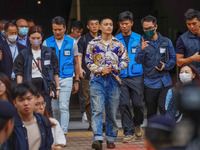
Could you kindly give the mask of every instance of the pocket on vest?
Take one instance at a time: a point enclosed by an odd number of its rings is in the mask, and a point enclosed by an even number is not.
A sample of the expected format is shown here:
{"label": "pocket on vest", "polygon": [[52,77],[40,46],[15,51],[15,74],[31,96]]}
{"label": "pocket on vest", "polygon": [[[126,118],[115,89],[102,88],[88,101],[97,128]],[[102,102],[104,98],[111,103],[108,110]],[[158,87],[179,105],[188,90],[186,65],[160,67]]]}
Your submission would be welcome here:
{"label": "pocket on vest", "polygon": [[138,74],[142,72],[143,71],[142,66],[141,64],[136,64],[132,65],[131,73],[132,72],[134,74]]}
{"label": "pocket on vest", "polygon": [[70,77],[73,76],[74,70],[74,66],[72,65],[65,65],[64,67],[63,65],[63,70],[62,71],[63,75],[68,76],[66,77]]}

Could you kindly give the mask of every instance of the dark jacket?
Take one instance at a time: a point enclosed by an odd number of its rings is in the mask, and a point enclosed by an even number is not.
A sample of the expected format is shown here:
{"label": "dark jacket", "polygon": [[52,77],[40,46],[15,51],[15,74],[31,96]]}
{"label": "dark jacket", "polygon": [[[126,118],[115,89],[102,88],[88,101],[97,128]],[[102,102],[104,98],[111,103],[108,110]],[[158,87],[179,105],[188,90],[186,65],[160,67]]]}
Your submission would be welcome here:
{"label": "dark jacket", "polygon": [[[20,116],[17,114],[14,118],[14,127],[12,135],[9,138],[5,143],[5,147],[9,150],[15,149],[16,150],[29,150],[28,142],[27,137],[28,139],[27,132],[27,131],[21,120]],[[39,150],[50,150],[53,143],[53,137],[51,129],[50,122],[45,118],[48,123],[49,126],[47,127],[44,122],[44,115],[43,117],[40,115],[36,113],[34,113],[35,116],[41,133],[42,139],[41,144]],[[50,147],[48,146],[49,144],[50,146]]]}
{"label": "dark jacket", "polygon": [[[153,41],[148,38],[149,37],[144,37],[145,42],[146,41],[150,41],[148,44],[150,45],[144,50],[141,49],[141,45],[142,41],[137,45],[137,47],[135,59],[138,64],[142,63],[143,67],[144,74],[144,78],[156,78],[164,76],[169,74],[169,70],[171,70],[174,66],[176,63],[176,56],[173,46],[171,49],[169,46],[171,42],[168,38],[164,37],[159,33],[157,31],[158,35],[158,39],[154,42],[156,42],[156,45],[154,45]],[[164,70],[160,71],[159,71],[154,67],[160,65],[160,61],[164,62],[165,63],[165,67]]]}
{"label": "dark jacket", "polygon": [[3,37],[0,35],[0,43],[3,43],[4,41]]}
{"label": "dark jacket", "polygon": [[[0,44],[0,49],[2,52],[2,60],[0,62],[0,72],[4,73],[5,74],[10,78],[11,78],[12,71],[13,67],[13,61],[12,54],[11,52],[8,44],[7,41],[5,41]],[[16,43],[18,50],[19,54],[23,49],[27,48],[26,47],[18,43]]]}
{"label": "dark jacket", "polygon": [[[44,85],[47,93],[49,93],[49,87],[47,84],[48,81],[48,83],[54,82],[54,74],[59,74],[58,59],[56,55],[52,50],[51,48],[44,46],[41,45],[41,64],[42,72],[45,76],[47,81],[47,82],[44,79]],[[26,48],[19,54],[15,60],[14,65],[14,72],[17,78],[17,75],[22,75],[23,77],[23,82],[27,81],[30,82],[32,81],[32,65],[33,59],[31,48]]]}

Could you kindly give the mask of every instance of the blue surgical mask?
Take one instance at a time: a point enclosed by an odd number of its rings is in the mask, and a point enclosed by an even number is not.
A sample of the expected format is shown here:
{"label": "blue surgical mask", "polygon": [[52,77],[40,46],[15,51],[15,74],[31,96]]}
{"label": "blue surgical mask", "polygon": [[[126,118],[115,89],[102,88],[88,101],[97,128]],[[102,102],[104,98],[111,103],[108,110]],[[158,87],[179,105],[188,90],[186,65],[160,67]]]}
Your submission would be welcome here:
{"label": "blue surgical mask", "polygon": [[20,27],[19,30],[19,34],[23,36],[24,36],[28,34],[28,30],[30,30],[26,27]]}
{"label": "blue surgical mask", "polygon": [[1,31],[1,35],[6,38],[6,36],[4,31]]}

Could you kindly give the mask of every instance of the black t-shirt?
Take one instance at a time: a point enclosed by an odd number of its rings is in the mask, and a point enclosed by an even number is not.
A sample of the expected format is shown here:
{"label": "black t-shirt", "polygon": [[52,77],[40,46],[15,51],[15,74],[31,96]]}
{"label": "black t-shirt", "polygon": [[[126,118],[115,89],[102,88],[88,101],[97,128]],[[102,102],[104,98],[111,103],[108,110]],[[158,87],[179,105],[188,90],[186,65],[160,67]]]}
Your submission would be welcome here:
{"label": "black t-shirt", "polygon": [[126,45],[127,51],[128,49],[128,44],[130,39],[130,35],[128,36],[123,36],[124,41]]}
{"label": "black t-shirt", "polygon": [[93,39],[95,38],[88,32],[89,33],[87,33],[80,38],[78,42],[78,52],[81,53],[82,53],[82,67],[86,72],[86,79],[89,79],[90,74],[90,70],[88,69],[85,63],[85,58],[88,42],[89,42]]}

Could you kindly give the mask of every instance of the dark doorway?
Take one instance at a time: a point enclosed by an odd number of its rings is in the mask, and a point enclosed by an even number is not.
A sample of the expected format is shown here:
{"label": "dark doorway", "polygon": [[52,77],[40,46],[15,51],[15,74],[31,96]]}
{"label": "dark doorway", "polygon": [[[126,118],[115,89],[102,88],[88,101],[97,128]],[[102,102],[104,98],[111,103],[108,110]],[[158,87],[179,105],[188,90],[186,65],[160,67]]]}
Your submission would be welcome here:
{"label": "dark doorway", "polygon": [[0,0],[0,20],[4,19],[9,20],[21,18],[29,19],[33,19],[34,23],[43,27],[45,36],[44,38],[48,37],[52,35],[51,28],[51,19],[56,16],[60,16],[64,17],[67,22],[68,20],[72,2],[72,0]]}

